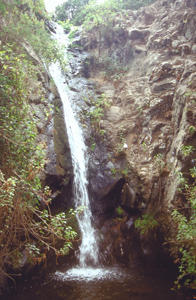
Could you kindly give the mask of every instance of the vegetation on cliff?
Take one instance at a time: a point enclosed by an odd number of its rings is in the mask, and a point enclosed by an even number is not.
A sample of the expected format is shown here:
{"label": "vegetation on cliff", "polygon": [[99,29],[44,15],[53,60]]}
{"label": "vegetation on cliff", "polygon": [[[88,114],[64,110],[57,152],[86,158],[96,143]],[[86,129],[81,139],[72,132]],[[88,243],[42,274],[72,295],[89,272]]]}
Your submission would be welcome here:
{"label": "vegetation on cliff", "polygon": [[99,3],[95,0],[69,0],[60,5],[58,5],[55,11],[54,20],[57,21],[61,21],[65,22],[68,21],[74,25],[78,26],[84,23],[89,20],[96,20],[96,22],[100,22],[104,25],[104,16],[106,16],[106,19],[110,18],[114,18],[116,13],[120,11],[129,9],[136,10],[143,6],[148,5],[156,1],[154,0],[141,0],[137,1],[133,0],[128,0],[124,1],[120,0],[106,0],[102,3]]}
{"label": "vegetation on cliff", "polygon": [[[178,189],[180,197],[185,197],[188,202],[184,207],[179,207],[174,209],[172,213],[172,217],[176,228],[176,234],[171,242],[171,243],[175,245],[171,247],[172,253],[176,259],[175,262],[179,264],[179,268],[180,274],[177,279],[175,283],[178,289],[184,286],[194,289],[196,288],[196,168],[195,166],[190,169],[187,178],[180,172],[178,172],[178,180],[179,184]],[[194,149],[191,145],[190,147]]]}
{"label": "vegetation on cliff", "polygon": [[[46,32],[44,21],[47,16],[44,10],[43,1],[8,0],[0,2],[1,27],[0,42],[0,67],[1,71],[0,78],[0,217],[0,272],[1,280],[6,276],[11,277],[20,273],[20,269],[26,264],[39,264],[46,261],[46,256],[49,249],[53,249],[56,255],[67,254],[76,233],[67,224],[67,220],[64,213],[55,216],[51,215],[49,204],[50,198],[50,192],[48,187],[44,188],[40,175],[43,171],[45,162],[45,153],[46,145],[44,141],[38,141],[38,133],[33,108],[29,99],[30,94],[34,92],[31,84],[31,80],[39,81],[40,73],[44,71],[38,61],[42,59],[46,62],[52,61],[61,56],[55,42],[50,38],[50,34]],[[40,95],[41,100],[45,105],[46,117],[51,118],[51,111],[41,85],[36,92]],[[27,48],[33,53],[29,55]]]}

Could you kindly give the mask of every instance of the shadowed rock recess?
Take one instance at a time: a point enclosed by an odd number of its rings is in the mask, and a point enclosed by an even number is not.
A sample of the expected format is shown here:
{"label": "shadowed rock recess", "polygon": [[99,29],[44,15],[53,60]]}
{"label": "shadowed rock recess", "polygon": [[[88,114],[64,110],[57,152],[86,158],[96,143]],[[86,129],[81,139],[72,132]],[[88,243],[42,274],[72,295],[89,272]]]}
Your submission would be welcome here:
{"label": "shadowed rock recess", "polygon": [[[195,1],[190,0],[174,1],[164,1],[160,0],[147,7],[142,8],[137,11],[126,10],[126,15],[121,14],[114,19],[113,26],[102,32],[101,40],[98,28],[94,27],[88,31],[83,28],[82,32],[76,33],[72,44],[69,48],[70,57],[69,62],[70,69],[66,75],[66,80],[70,89],[69,96],[77,107],[77,114],[83,128],[86,142],[89,147],[88,159],[89,169],[89,191],[95,227],[99,229],[100,249],[104,249],[105,261],[110,256],[123,263],[133,263],[135,257],[154,265],[164,264],[169,259],[169,255],[164,253],[162,245],[166,239],[174,234],[170,213],[174,207],[185,207],[189,200],[181,197],[177,190],[178,184],[176,171],[185,173],[189,171],[195,158],[194,152],[186,157],[182,154],[181,149],[183,145],[190,145],[196,148],[195,133],[190,131],[191,126],[196,127],[195,89],[196,85],[196,30],[196,12]],[[138,234],[134,227],[134,221],[143,214],[153,214],[159,225],[156,240],[152,232],[144,236]],[[60,152],[59,157],[59,167],[63,166],[62,160]],[[96,113],[98,107],[102,108],[100,113]]]}

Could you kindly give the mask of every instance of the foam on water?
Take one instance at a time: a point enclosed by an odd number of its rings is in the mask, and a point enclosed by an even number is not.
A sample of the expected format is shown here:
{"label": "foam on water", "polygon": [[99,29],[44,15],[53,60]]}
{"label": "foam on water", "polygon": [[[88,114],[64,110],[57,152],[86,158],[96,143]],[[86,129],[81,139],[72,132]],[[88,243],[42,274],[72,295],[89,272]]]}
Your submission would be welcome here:
{"label": "foam on water", "polygon": [[53,276],[54,279],[62,281],[86,281],[84,282],[92,281],[105,280],[105,279],[109,280],[113,280],[118,279],[118,280],[122,279],[126,276],[127,278],[127,273],[122,271],[118,268],[91,268],[72,268],[65,272],[62,272],[56,271],[54,275]]}

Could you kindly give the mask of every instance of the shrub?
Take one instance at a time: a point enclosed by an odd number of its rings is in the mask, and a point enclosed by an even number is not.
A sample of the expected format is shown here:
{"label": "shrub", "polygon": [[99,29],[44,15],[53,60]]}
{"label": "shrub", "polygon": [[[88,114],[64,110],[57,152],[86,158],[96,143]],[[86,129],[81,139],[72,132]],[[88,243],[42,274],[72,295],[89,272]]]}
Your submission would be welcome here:
{"label": "shrub", "polygon": [[[27,3],[25,0],[20,0],[21,6],[14,5],[16,1],[14,0],[10,3],[5,4],[5,10],[2,16],[4,20],[5,26],[1,28],[1,42],[4,44],[9,43],[10,40],[15,41],[15,51],[18,51],[25,42],[28,42],[33,48],[37,55],[47,63],[57,60],[63,61],[62,52],[57,43],[53,38],[52,40],[50,34],[45,29],[45,20],[49,17],[44,10],[43,5],[39,4],[43,1],[37,1],[35,6],[31,1]],[[38,12],[43,17],[37,17]],[[24,9],[25,5],[27,5],[28,9]]]}
{"label": "shrub", "polygon": [[107,101],[107,98],[104,93],[103,95],[102,93],[101,97],[98,98],[97,101],[93,101],[93,103],[91,103],[95,105],[95,108],[89,113],[91,121],[91,123],[95,131],[95,133],[102,135],[106,132],[100,129],[100,124],[101,118],[104,116],[105,110],[112,104]]}
{"label": "shrub", "polygon": [[194,147],[190,145],[184,145],[181,147],[181,151],[182,155],[187,156],[188,156],[195,151]]}
{"label": "shrub", "polygon": [[172,247],[171,248],[176,259],[175,262],[179,264],[179,268],[180,274],[177,279],[175,283],[177,288],[184,286],[195,289],[196,287],[196,181],[195,177],[196,171],[195,167],[190,170],[190,174],[194,181],[190,184],[187,179],[183,177],[182,173],[178,176],[178,180],[181,187],[177,189],[188,199],[188,208],[187,206],[183,209],[187,213],[183,213],[177,209],[173,210],[172,217],[176,225],[177,234],[175,236],[174,241],[170,241],[178,248]]}
{"label": "shrub", "polygon": [[151,230],[151,231],[155,231],[158,226],[158,222],[155,220],[153,215],[151,214],[146,214],[142,216],[142,218],[137,219],[134,224],[135,224],[135,226],[141,233],[141,234],[145,235],[146,234]]}
{"label": "shrub", "polygon": [[[46,146],[44,142],[38,142],[37,137],[37,133],[36,120],[29,102],[29,93],[31,93],[31,79],[37,79],[37,69],[21,45],[22,41],[26,39],[32,42],[38,41],[37,48],[41,43],[43,44],[40,51],[40,56],[47,60],[47,56],[52,50],[53,42],[50,42],[46,34],[48,43],[38,35],[45,30],[37,24],[38,20],[35,16],[30,17],[27,12],[19,13],[18,7],[10,7],[6,3],[4,11],[0,7],[8,26],[1,31],[2,37],[2,42],[0,45],[0,70],[1,68],[0,80],[0,189],[0,273],[7,274],[7,266],[14,268],[18,268],[22,266],[22,253],[25,253],[28,262],[34,264],[43,262],[46,258],[46,254],[49,249],[52,249],[56,255],[66,254],[71,246],[71,242],[77,234],[68,226],[66,217],[64,213],[54,216],[50,214],[49,200],[50,192],[47,188],[43,188],[40,176],[45,164],[45,150]],[[51,48],[48,53],[44,53],[44,49],[48,47],[49,44]],[[31,38],[34,29],[36,36]],[[45,104],[48,111],[50,111],[50,107]],[[37,93],[43,94],[40,88]],[[20,1],[21,4],[25,4],[25,1]],[[27,19],[27,24],[23,23]],[[42,31],[36,30],[41,28]],[[40,210],[41,206],[44,210]]]}

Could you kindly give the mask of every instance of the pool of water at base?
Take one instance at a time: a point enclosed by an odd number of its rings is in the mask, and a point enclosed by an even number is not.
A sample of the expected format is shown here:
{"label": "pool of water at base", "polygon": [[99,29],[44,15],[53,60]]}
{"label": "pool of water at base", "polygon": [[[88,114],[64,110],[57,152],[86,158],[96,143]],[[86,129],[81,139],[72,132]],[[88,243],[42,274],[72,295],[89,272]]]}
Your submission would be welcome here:
{"label": "pool of water at base", "polygon": [[184,295],[172,290],[173,282],[168,274],[161,274],[141,276],[133,276],[130,270],[115,268],[99,268],[95,269],[89,268],[82,269],[78,268],[74,268],[64,272],[57,271],[56,273],[50,275],[45,281],[41,282],[28,283],[28,282],[18,289],[0,296],[0,300],[105,300],[109,299],[116,300],[183,300],[187,299]]}

